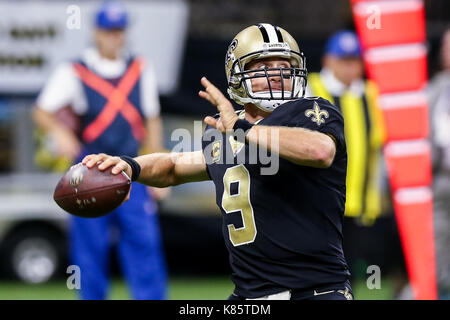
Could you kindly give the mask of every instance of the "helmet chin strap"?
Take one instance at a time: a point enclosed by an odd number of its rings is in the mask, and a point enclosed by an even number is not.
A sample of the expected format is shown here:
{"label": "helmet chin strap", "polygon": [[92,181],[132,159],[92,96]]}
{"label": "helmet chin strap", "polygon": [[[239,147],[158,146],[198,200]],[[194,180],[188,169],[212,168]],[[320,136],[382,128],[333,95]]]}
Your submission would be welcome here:
{"label": "helmet chin strap", "polygon": [[261,99],[257,100],[253,99],[253,104],[264,111],[271,112],[277,108],[279,106],[284,103],[288,102],[290,100],[267,100]]}
{"label": "helmet chin strap", "polygon": [[[277,107],[286,102],[291,100],[275,99],[270,99],[271,95],[269,91],[265,92],[259,92],[254,95],[258,95],[261,99],[253,98],[242,98],[235,94],[228,88],[228,93],[230,97],[237,103],[241,105],[249,104],[249,103],[254,105],[266,112],[270,112],[274,111]],[[285,91],[284,93],[286,97],[291,95],[291,91]],[[280,92],[276,92],[275,97],[282,95]]]}

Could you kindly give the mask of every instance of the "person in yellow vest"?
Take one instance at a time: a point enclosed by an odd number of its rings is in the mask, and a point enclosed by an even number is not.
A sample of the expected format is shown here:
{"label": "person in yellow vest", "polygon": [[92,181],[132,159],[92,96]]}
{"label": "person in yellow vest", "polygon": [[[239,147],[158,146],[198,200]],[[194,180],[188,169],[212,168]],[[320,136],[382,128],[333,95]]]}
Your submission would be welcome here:
{"label": "person in yellow vest", "polygon": [[370,81],[364,79],[364,70],[359,42],[355,32],[344,30],[332,35],[326,45],[322,63],[323,67],[319,73],[309,73],[307,95],[312,96],[320,96],[330,101],[340,109],[343,115],[345,124],[345,134],[348,151],[348,162],[345,216],[357,218],[362,225],[371,225],[382,211],[380,185],[380,160],[381,150],[384,140],[384,127],[381,112],[377,104],[378,93],[375,84]]}

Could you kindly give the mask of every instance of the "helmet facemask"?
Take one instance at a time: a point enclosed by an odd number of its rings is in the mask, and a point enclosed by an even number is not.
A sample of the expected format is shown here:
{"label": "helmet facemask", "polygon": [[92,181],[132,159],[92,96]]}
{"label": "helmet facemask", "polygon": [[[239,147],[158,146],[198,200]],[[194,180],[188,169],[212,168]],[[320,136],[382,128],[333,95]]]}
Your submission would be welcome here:
{"label": "helmet facemask", "polygon": [[[228,85],[229,87],[228,92],[231,98],[239,104],[244,105],[250,103],[255,105],[266,112],[271,112],[280,105],[288,101],[297,99],[304,96],[306,88],[306,81],[307,72],[305,67],[305,59],[304,54],[287,49],[268,49],[268,50],[253,52],[234,61],[232,66]],[[268,68],[264,68],[248,70],[245,68],[250,62],[273,57],[277,57],[288,60],[292,67]],[[267,82],[268,91],[253,92],[252,79],[265,78]],[[278,78],[282,88],[274,88],[270,80],[274,78]],[[286,79],[290,81],[288,86],[285,83]]]}

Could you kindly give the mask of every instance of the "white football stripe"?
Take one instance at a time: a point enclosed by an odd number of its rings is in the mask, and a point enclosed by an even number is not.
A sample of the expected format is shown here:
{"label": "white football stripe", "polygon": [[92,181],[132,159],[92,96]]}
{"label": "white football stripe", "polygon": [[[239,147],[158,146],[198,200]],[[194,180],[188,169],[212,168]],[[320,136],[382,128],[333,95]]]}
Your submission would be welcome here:
{"label": "white football stripe", "polygon": [[278,39],[275,28],[270,24],[264,23],[260,24],[265,28],[269,37],[269,42],[272,43],[278,43]]}

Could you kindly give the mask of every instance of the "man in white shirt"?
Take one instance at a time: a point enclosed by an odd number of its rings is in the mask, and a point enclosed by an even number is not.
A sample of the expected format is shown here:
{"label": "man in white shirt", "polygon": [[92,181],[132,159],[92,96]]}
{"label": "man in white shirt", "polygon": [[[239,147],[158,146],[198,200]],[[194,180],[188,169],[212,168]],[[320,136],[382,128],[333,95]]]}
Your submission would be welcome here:
{"label": "man in white shirt", "polygon": [[[61,64],[53,73],[37,99],[33,114],[36,125],[50,135],[55,143],[57,154],[71,159],[76,163],[86,155],[94,152],[120,154],[134,157],[138,155],[139,149],[143,147],[152,152],[162,151],[162,126],[159,114],[160,108],[156,82],[154,78],[152,66],[141,58],[125,52],[125,30],[128,23],[128,15],[123,5],[114,1],[106,1],[96,14],[95,48],[86,49],[79,60]],[[167,275],[161,241],[155,202],[142,185],[133,184],[132,191],[134,200],[125,203],[109,215],[94,219],[72,218],[70,240],[71,261],[81,268],[81,298],[86,299],[106,299],[109,274],[109,254],[111,229],[116,228],[121,233],[118,247],[119,259],[122,271],[126,277],[134,299],[165,299]],[[80,120],[80,132],[75,132],[58,119],[54,114],[68,106]]]}

